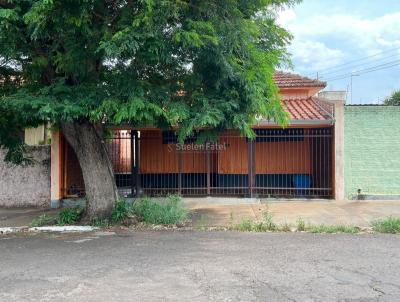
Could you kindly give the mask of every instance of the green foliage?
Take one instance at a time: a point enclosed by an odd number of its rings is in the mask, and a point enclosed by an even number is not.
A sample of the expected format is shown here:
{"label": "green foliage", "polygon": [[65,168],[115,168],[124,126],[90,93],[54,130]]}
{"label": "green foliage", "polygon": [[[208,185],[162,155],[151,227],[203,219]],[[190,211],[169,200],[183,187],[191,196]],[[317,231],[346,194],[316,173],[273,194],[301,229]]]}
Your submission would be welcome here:
{"label": "green foliage", "polygon": [[333,225],[331,226],[322,224],[320,225],[311,225],[306,229],[309,231],[313,233],[350,233],[354,234],[359,232],[358,228],[354,226],[338,225]]}
{"label": "green foliage", "polygon": [[253,231],[255,229],[254,224],[254,222],[250,219],[243,219],[240,223],[234,226],[234,230],[245,232],[245,231],[250,232],[248,231]]}
{"label": "green foliage", "polygon": [[147,198],[145,198],[134,203],[132,209],[134,214],[136,214],[140,219],[146,223],[151,224],[161,224],[166,225],[179,224],[185,222],[188,216],[187,210],[183,208],[181,198],[175,195],[170,195],[167,199],[165,203],[157,202]]}
{"label": "green foliage", "polygon": [[245,219],[241,221],[241,223],[232,226],[231,229],[239,231],[251,231],[255,232],[278,231],[290,231],[290,227],[287,223],[280,228],[273,220],[273,215],[267,210],[263,211],[262,216],[262,221],[256,222],[250,219]]}
{"label": "green foliage", "polygon": [[76,207],[72,208],[65,208],[60,211],[58,217],[57,221],[58,225],[62,225],[60,226],[67,225],[76,224],[82,217],[84,213],[84,209],[80,207]]}
{"label": "green foliage", "polygon": [[396,218],[391,216],[384,219],[377,220],[372,223],[373,230],[377,232],[384,233],[389,233],[393,234],[400,233],[400,218]]}
{"label": "green foliage", "polygon": [[285,232],[289,232],[291,231],[291,227],[290,224],[289,224],[286,222],[280,226],[279,229],[280,231]]}
{"label": "green foliage", "polygon": [[306,229],[306,224],[303,218],[299,217],[297,220],[297,231],[305,231]]}
{"label": "green foliage", "polygon": [[398,91],[393,92],[391,96],[386,99],[385,99],[384,103],[385,105],[396,106],[400,106],[400,90]]}
{"label": "green foliage", "polygon": [[103,228],[107,228],[111,226],[111,224],[109,220],[107,219],[102,219],[95,217],[91,219],[90,224],[91,226],[96,227]]}
{"label": "green foliage", "polygon": [[33,127],[41,123],[57,124],[61,122],[89,120],[97,125],[127,123],[138,126],[151,124],[166,127],[177,124],[180,139],[190,135],[196,128],[212,128],[221,131],[226,128],[239,129],[244,135],[253,136],[252,126],[256,121],[256,116],[274,119],[279,123],[286,124],[287,116],[281,106],[272,77],[275,69],[290,64],[286,47],[292,36],[276,23],[276,13],[280,7],[298,2],[294,0],[258,0],[236,1],[227,0],[181,1],[167,0],[163,1],[145,0],[140,1],[68,0],[48,1],[28,0],[10,1],[0,1],[0,147],[8,147],[11,151],[8,159],[23,163],[22,139],[13,135],[28,126]]}
{"label": "green foliage", "polygon": [[55,223],[56,221],[56,219],[55,218],[50,216],[46,214],[43,214],[38,217],[32,220],[32,222],[28,225],[31,227],[38,227],[47,225],[51,225]]}
{"label": "green foliage", "polygon": [[268,209],[266,209],[262,214],[263,218],[263,222],[266,226],[267,229],[273,231],[278,229],[278,227],[273,221],[273,214],[268,211]]}
{"label": "green foliage", "polygon": [[205,215],[201,215],[199,219],[196,221],[196,225],[195,226],[196,230],[201,231],[205,231],[207,226],[205,225],[207,224],[206,217]]}
{"label": "green foliage", "polygon": [[120,199],[115,205],[112,212],[111,218],[112,222],[116,223],[120,222],[129,217],[132,213],[132,204],[131,204],[127,202],[123,199]]}

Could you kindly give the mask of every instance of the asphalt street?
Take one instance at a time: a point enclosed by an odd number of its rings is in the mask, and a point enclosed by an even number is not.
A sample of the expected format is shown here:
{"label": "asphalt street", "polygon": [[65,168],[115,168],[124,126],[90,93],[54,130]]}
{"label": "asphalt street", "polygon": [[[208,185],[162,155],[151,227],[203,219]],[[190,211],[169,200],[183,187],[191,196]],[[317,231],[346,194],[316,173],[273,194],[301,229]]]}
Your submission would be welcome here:
{"label": "asphalt street", "polygon": [[169,231],[147,232],[121,231],[114,233],[97,232],[84,234],[45,234],[0,236],[0,301],[207,301],[400,301],[400,235],[367,234],[351,235],[347,234],[259,233]]}

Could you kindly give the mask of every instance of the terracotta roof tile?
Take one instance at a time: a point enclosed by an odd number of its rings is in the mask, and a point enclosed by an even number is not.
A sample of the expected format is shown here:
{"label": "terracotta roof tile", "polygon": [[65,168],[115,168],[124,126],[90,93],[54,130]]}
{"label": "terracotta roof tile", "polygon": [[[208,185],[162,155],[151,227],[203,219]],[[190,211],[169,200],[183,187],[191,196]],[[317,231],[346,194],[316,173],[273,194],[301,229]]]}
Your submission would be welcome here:
{"label": "terracotta roof tile", "polygon": [[312,79],[295,74],[290,73],[286,72],[278,71],[274,74],[274,78],[273,76],[275,82],[279,88],[284,88],[305,87],[326,87],[326,82],[324,82],[314,79]]}
{"label": "terracotta roof tile", "polygon": [[310,97],[306,98],[300,98],[286,99],[282,100],[284,107],[289,114],[292,121],[293,120],[332,120],[333,118],[331,114],[326,111],[316,102],[314,98]]}

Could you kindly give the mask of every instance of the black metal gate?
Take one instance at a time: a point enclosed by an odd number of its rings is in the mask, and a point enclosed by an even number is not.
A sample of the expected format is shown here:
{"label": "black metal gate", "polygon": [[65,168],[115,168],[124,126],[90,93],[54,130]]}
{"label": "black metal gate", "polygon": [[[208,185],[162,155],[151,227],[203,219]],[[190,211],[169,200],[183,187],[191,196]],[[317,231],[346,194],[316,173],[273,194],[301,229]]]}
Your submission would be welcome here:
{"label": "black metal gate", "polygon": [[142,131],[120,130],[114,131],[112,138],[107,141],[108,148],[114,168],[116,181],[121,195],[129,197],[138,195],[159,196],[175,193],[185,196],[238,196],[284,198],[333,198],[333,135],[331,126],[319,128],[282,128],[255,129],[257,136],[255,140],[249,140],[232,131],[220,135],[218,141],[201,144],[196,144],[196,138],[189,139],[183,144],[179,144],[173,132],[167,131],[146,130]]}

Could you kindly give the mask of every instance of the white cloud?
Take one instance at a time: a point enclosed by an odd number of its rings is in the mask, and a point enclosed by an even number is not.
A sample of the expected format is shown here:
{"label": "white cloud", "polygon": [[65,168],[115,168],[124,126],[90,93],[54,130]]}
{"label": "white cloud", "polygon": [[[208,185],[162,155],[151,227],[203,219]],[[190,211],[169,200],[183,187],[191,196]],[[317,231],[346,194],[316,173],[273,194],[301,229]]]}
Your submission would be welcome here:
{"label": "white cloud", "polygon": [[316,41],[301,41],[295,40],[289,49],[293,55],[293,59],[298,62],[301,62],[301,66],[295,66],[300,69],[307,70],[321,70],[338,65],[342,62],[345,55],[342,50],[336,49],[332,49],[326,46],[324,43]]}
{"label": "white cloud", "polygon": [[316,71],[321,70],[338,65],[354,58],[354,53],[362,53],[366,56],[375,54],[385,50],[400,46],[400,12],[395,12],[387,14],[374,18],[364,18],[349,12],[349,14],[311,14],[305,18],[299,18],[293,9],[288,9],[279,13],[277,22],[294,34],[294,39],[289,49],[292,54],[297,69],[305,71]]}
{"label": "white cloud", "polygon": [[286,9],[284,10],[279,12],[277,19],[277,23],[282,26],[284,26],[286,25],[295,19],[296,19],[296,14],[293,9]]}
{"label": "white cloud", "polygon": [[366,19],[356,15],[346,15],[342,14],[326,15],[316,15],[298,22],[292,22],[300,19],[293,19],[287,23],[289,29],[296,37],[300,39],[324,36],[339,37],[343,39],[348,39],[354,42],[359,47],[367,49],[380,49],[380,46],[395,46],[399,44],[400,40],[400,12],[395,12],[371,19]]}

